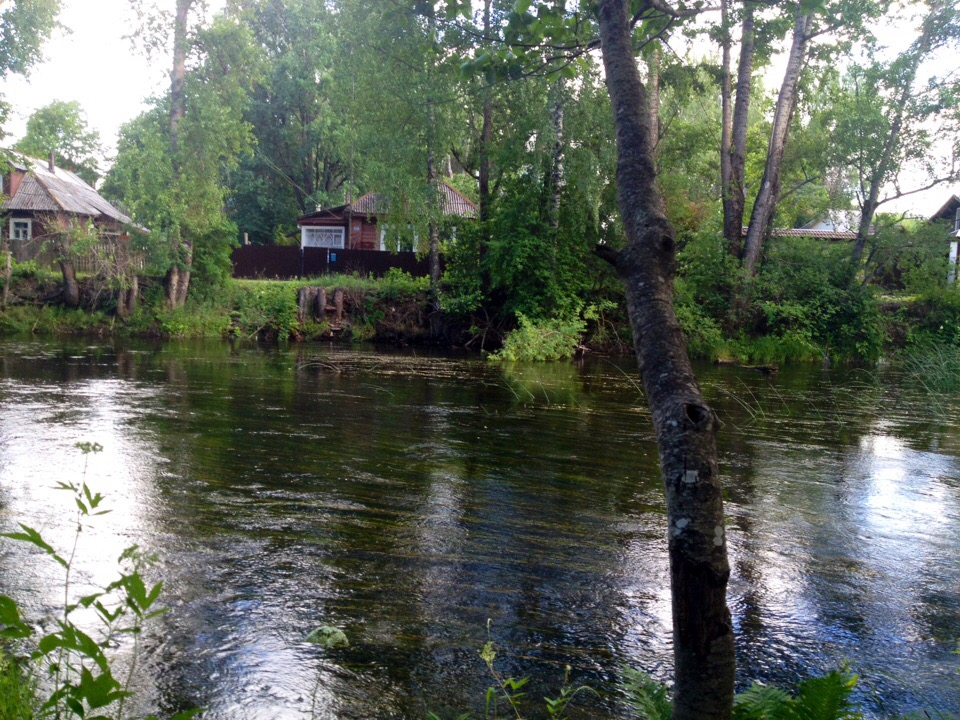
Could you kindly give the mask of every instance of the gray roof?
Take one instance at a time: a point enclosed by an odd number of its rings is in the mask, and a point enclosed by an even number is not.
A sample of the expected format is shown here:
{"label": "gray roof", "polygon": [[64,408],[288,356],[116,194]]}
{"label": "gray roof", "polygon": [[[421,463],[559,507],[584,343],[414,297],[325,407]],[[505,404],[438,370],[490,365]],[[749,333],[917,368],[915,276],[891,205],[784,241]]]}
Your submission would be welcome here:
{"label": "gray roof", "polygon": [[[358,215],[375,216],[388,213],[389,207],[389,197],[384,194],[371,192],[362,196],[352,203],[322,210],[302,216],[298,220],[321,217],[333,213],[348,212]],[[478,207],[465,196],[445,181],[441,181],[438,185],[443,205],[442,215],[452,217],[476,218],[478,214]]]}
{"label": "gray roof", "polygon": [[[477,206],[471,201],[445,181],[441,181],[439,186],[443,207],[443,216],[450,216],[472,218],[477,217]],[[388,204],[389,200],[387,196],[379,193],[371,192],[357,199],[350,207],[351,211],[356,214],[378,215],[384,213],[388,210]]]}
{"label": "gray roof", "polygon": [[17,211],[63,212],[92,217],[105,217],[123,224],[132,224],[131,219],[102,198],[96,190],[72,172],[58,167],[52,173],[45,161],[22,156],[10,163],[13,167],[26,173],[15,195],[7,199],[0,208],[4,211]]}
{"label": "gray roof", "polygon": [[[857,233],[853,231],[848,231],[802,228],[773,228],[770,232],[771,237],[804,237],[813,239],[817,239],[841,241],[848,241],[857,239]],[[743,236],[746,236],[749,228],[745,225],[742,229]]]}

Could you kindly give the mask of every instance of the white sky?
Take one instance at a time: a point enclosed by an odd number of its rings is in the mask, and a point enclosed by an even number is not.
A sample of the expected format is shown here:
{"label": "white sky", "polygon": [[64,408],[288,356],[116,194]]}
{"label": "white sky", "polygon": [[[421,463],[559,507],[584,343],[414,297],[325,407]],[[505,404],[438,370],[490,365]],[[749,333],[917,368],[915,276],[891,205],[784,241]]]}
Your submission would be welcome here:
{"label": "white sky", "polygon": [[85,112],[89,125],[98,130],[109,155],[113,152],[119,127],[145,110],[144,100],[159,90],[167,77],[166,62],[150,65],[144,57],[132,49],[130,41],[122,37],[132,32],[135,21],[127,0],[65,0],[60,20],[66,31],[57,32],[44,46],[45,63],[35,66],[28,77],[12,76],[0,83],[0,91],[12,106],[11,116],[5,128],[10,135],[3,142],[9,146],[23,135],[27,118],[37,109],[55,100],[78,101]]}
{"label": "white sky", "polygon": [[[152,63],[132,48],[130,41],[124,37],[133,31],[135,22],[128,0],[64,0],[60,21],[67,31],[58,32],[44,47],[45,62],[35,67],[28,78],[13,76],[0,82],[0,91],[12,105],[11,117],[4,128],[10,135],[2,141],[8,147],[23,135],[27,118],[37,109],[55,100],[77,100],[85,112],[89,125],[99,132],[110,163],[114,151],[119,127],[146,109],[145,99],[162,91],[168,82],[169,60],[155,57]],[[952,193],[960,194],[960,185],[942,186],[883,209],[911,211],[924,216],[932,215]],[[887,28],[879,33],[891,38],[890,44],[896,44],[897,28]],[[173,0],[159,0],[158,4],[173,6]],[[213,7],[222,6],[222,0],[215,0],[208,4]],[[960,67],[960,58],[952,57],[950,61]],[[775,86],[779,79],[767,83]]]}

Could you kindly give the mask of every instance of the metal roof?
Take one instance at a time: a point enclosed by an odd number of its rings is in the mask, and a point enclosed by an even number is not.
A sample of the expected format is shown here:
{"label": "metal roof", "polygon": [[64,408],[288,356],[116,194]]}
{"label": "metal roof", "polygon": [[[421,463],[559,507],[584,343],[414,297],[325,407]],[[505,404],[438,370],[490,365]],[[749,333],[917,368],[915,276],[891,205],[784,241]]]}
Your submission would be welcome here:
{"label": "metal roof", "polygon": [[[817,239],[847,241],[856,239],[858,233],[851,231],[825,230],[798,228],[773,228],[770,234],[774,237],[803,237]],[[744,226],[743,231],[744,236],[747,234],[748,228]]]}
{"label": "metal roof", "polygon": [[17,161],[10,162],[13,167],[26,173],[15,195],[5,201],[0,209],[8,212],[13,210],[63,212],[93,217],[106,217],[124,224],[132,224],[131,219],[114,207],[97,193],[95,189],[75,174],[62,168],[55,168],[52,173],[46,162],[23,156]]}
{"label": "metal roof", "polygon": [[[387,195],[375,192],[369,192],[350,204],[324,209],[303,216],[297,220],[313,219],[348,211],[353,214],[374,216],[388,213],[389,207],[389,199]],[[478,209],[475,204],[445,181],[440,181],[439,186],[443,207],[443,215],[456,217],[473,218],[478,217]]]}

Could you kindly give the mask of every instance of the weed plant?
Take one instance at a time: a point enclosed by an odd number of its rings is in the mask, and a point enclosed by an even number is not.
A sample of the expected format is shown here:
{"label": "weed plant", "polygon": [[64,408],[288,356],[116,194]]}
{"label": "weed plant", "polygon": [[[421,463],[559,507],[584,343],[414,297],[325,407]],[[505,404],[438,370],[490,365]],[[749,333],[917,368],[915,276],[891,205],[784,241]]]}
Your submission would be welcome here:
{"label": "weed plant", "polygon": [[[19,717],[62,720],[73,717],[89,720],[123,720],[130,687],[140,654],[140,640],[147,622],[165,611],[157,605],[163,584],[147,585],[142,574],[150,559],[135,546],[128,547],[119,558],[120,573],[116,580],[90,594],[76,597],[72,579],[81,534],[93,518],[110,511],[101,508],[103,496],[92,491],[86,481],[87,461],[90,454],[100,452],[102,447],[94,443],[80,443],[76,446],[84,455],[83,477],[80,483],[58,481],[57,488],[71,494],[76,508],[76,529],[71,547],[65,552],[54,548],[32,527],[20,523],[20,532],[2,533],[4,537],[30,545],[45,554],[60,567],[63,574],[63,601],[59,616],[53,623],[40,623],[41,627],[55,626],[52,631],[38,638],[13,598],[0,594],[0,636],[8,642],[16,642],[29,653],[24,673],[7,662],[0,669],[0,703],[10,704],[10,714],[0,715],[5,720]],[[107,653],[125,637],[133,638],[132,660],[124,677],[115,675],[116,658]],[[94,612],[100,626],[95,638],[73,618],[82,610]],[[171,720],[186,720],[200,711],[190,711],[176,714]]]}

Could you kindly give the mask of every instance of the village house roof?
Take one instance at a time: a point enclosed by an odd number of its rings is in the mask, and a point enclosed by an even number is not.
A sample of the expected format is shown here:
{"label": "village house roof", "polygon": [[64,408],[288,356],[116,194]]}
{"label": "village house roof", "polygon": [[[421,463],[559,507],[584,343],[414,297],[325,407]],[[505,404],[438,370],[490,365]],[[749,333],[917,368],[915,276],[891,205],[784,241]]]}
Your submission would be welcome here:
{"label": "village house roof", "polygon": [[0,207],[0,211],[62,212],[92,217],[108,218],[122,224],[131,224],[132,220],[99,195],[97,191],[74,173],[62,168],[51,169],[47,162],[20,155],[10,163],[13,168],[25,174],[14,196],[6,199]]}
{"label": "village house roof", "polygon": [[[770,233],[772,237],[800,237],[836,241],[851,241],[856,239],[858,233],[851,231],[831,230],[807,228],[773,228]],[[745,237],[749,228],[745,226],[742,231]]]}
{"label": "village house roof", "polygon": [[960,209],[960,197],[953,195],[943,205],[930,219],[931,221],[942,220],[954,221],[958,209]]}
{"label": "village house roof", "polygon": [[[302,216],[298,220],[350,213],[361,216],[375,216],[388,213],[389,207],[389,199],[387,195],[375,192],[369,192],[351,203],[321,210]],[[438,184],[443,205],[443,215],[453,217],[475,218],[479,215],[477,206],[465,196],[445,181]]]}

